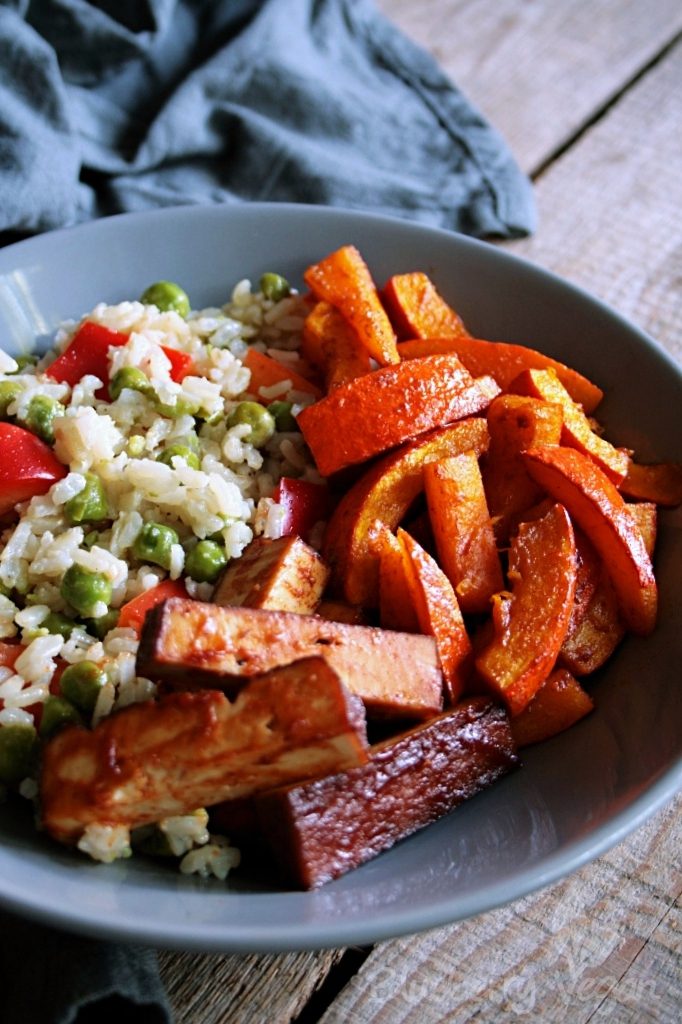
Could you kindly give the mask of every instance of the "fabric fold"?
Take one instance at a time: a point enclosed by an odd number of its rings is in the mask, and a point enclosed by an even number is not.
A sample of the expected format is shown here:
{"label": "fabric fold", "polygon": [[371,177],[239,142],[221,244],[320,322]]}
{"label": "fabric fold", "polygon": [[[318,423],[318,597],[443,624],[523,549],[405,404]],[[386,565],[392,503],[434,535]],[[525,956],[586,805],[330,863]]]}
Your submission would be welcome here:
{"label": "fabric fold", "polygon": [[34,232],[109,214],[172,205],[262,200],[313,203],[382,212],[474,235],[504,237],[527,234],[535,226],[532,191],[503,140],[437,66],[432,57],[409,40],[367,0],[155,0],[88,3],[84,0],[38,0],[26,9],[0,10],[0,53],[6,56],[0,91],[0,190],[5,199],[0,210],[0,230]]}

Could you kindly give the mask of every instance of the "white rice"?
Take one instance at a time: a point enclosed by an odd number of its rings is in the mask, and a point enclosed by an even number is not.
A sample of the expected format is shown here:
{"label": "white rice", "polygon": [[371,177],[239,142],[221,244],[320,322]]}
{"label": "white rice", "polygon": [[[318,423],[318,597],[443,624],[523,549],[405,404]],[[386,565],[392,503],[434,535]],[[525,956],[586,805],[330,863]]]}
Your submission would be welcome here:
{"label": "white rice", "polygon": [[[69,665],[88,659],[104,669],[106,678],[92,715],[92,725],[119,707],[155,696],[155,683],[135,675],[136,631],[114,627],[99,640],[60,594],[62,578],[73,565],[107,576],[113,597],[91,609],[93,618],[118,608],[166,578],[182,579],[187,552],[201,539],[221,537],[228,558],[237,558],[255,536],[280,537],[285,513],[272,496],[281,475],[317,479],[300,434],[276,434],[261,451],[248,442],[248,426],[226,427],[226,418],[239,401],[250,397],[250,373],[241,360],[251,346],[296,363],[304,312],[296,294],[273,304],[242,279],[225,305],[192,312],[187,318],[130,300],[114,305],[99,304],[78,323],[65,323],[56,333],[53,353],[17,374],[17,362],[0,350],[0,378],[22,385],[5,416],[22,424],[33,396],[53,397],[64,407],[53,423],[55,454],[69,472],[46,493],[18,506],[19,519],[0,534],[0,584],[10,595],[0,594],[0,640],[20,641],[25,647],[13,667],[0,667],[0,725],[33,723],[34,705],[44,703],[58,662]],[[78,327],[87,320],[130,335],[126,343],[109,349],[109,379],[119,370],[132,366],[146,374],[153,396],[126,389],[112,402],[96,397],[104,382],[87,374],[72,388],[44,375],[55,354],[65,351]],[[239,861],[239,853],[219,837],[209,837],[202,812],[161,823],[181,862],[181,870],[223,878]],[[171,547],[168,570],[134,558],[135,539],[148,521],[170,526],[179,538]],[[86,829],[78,848],[106,862],[131,852],[127,829],[95,824]],[[86,474],[95,474],[103,488],[109,512],[106,521],[74,525],[68,518],[66,505],[86,487]],[[167,446],[197,431],[199,468],[178,455],[169,465],[157,459]],[[260,401],[283,399],[293,402],[294,415],[312,400],[310,395],[292,390],[291,380],[260,389]],[[160,345],[185,353],[193,359],[190,373],[179,384],[171,378],[171,363]],[[53,612],[75,620],[69,637],[48,633],[43,624]],[[204,601],[212,597],[213,585],[184,578],[188,594]],[[27,795],[36,793],[34,780],[25,780],[18,789]]]}

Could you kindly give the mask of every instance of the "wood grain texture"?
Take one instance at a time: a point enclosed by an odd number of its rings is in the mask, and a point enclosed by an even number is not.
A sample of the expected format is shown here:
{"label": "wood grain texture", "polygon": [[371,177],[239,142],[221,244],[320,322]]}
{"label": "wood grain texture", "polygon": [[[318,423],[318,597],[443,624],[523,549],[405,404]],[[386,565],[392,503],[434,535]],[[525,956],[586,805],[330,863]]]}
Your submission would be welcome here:
{"label": "wood grain texture", "polygon": [[682,29],[682,4],[677,0],[575,0],[567,4],[550,0],[496,0],[379,0],[379,8],[411,37],[435,56],[443,68],[502,133],[524,170],[531,173],[568,140]]}
{"label": "wood grain texture", "polygon": [[175,1014],[175,1024],[271,1024],[287,1024],[298,1015],[333,966],[342,957],[342,951],[329,950],[320,952],[259,955],[212,955],[165,952],[159,954],[161,976]]}
{"label": "wood grain texture", "polygon": [[592,1021],[626,1021],[641,1024],[672,1024],[679,1019],[682,914],[678,903],[682,887],[679,805],[672,805],[639,830],[630,840],[562,882],[526,899],[461,924],[379,945],[321,1019],[322,1024],[460,1024],[474,1020],[506,1024],[526,1020],[540,1020],[545,1024],[585,1024]]}
{"label": "wood grain texture", "polygon": [[652,334],[679,361],[682,357],[682,122],[682,41],[610,110],[603,119],[545,172],[535,189],[541,225],[535,237],[508,245],[511,250],[555,271],[597,294]]}

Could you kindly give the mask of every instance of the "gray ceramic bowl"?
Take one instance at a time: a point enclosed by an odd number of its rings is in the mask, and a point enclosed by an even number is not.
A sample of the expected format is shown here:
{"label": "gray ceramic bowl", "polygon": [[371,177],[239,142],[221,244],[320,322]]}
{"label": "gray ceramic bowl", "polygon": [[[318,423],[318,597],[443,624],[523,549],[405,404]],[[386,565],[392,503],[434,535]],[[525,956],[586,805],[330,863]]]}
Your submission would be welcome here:
{"label": "gray ceramic bowl", "polygon": [[[279,950],[370,942],[455,921],[505,903],[560,878],[614,845],[674,795],[682,782],[682,534],[680,511],[663,513],[657,567],[661,589],[661,622],[652,638],[628,640],[591,686],[598,709],[570,731],[525,753],[525,767],[427,829],[345,877],[311,894],[252,884],[243,870],[232,874],[227,885],[190,879],[142,860],[99,866],[48,841],[33,831],[28,814],[8,805],[0,809],[0,900],[15,911],[74,930],[175,947],[228,951]],[[652,341],[605,306],[553,276],[483,243],[389,219],[301,206],[247,205],[221,208],[186,208],[113,218],[30,240],[0,251],[0,343],[14,353],[33,346],[35,337],[45,339],[61,319],[78,316],[101,300],[113,302],[137,296],[148,283],[163,278],[179,281],[197,307],[222,302],[238,279],[274,269],[299,284],[304,267],[344,243],[356,243],[381,284],[391,273],[425,269],[478,336],[524,342],[574,365],[606,389],[600,417],[617,443],[633,447],[642,459],[682,459],[682,373]]]}

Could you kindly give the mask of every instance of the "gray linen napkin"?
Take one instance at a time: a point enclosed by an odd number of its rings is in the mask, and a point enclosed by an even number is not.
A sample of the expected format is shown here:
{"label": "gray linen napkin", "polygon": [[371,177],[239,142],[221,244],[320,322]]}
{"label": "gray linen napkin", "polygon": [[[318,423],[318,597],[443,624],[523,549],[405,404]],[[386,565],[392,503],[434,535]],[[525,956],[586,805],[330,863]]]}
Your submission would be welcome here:
{"label": "gray linen napkin", "polygon": [[[252,199],[327,204],[387,213],[479,236],[520,236],[533,230],[535,213],[530,186],[501,139],[427,55],[402,35],[368,0],[11,0],[0,0],[0,242],[109,214],[161,206],[234,202]],[[82,1024],[95,1018],[102,1024],[125,1006],[126,1021],[165,1022],[171,1019],[152,951],[73,936],[0,914],[0,1018],[4,1024]]]}
{"label": "gray linen napkin", "polygon": [[0,1019],[3,1024],[122,1024],[170,1024],[173,1017],[159,977],[156,953],[150,949],[66,934],[50,927],[37,925],[0,910]]}
{"label": "gray linen napkin", "polygon": [[403,35],[367,0],[0,0],[0,231],[37,232],[112,213],[188,203],[222,203],[249,199],[327,204],[388,213],[479,236],[524,235],[534,228],[534,208],[530,187],[500,137],[444,75],[432,58]]}

